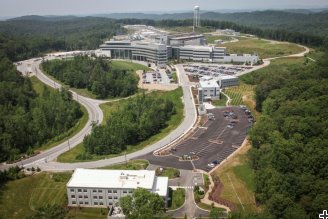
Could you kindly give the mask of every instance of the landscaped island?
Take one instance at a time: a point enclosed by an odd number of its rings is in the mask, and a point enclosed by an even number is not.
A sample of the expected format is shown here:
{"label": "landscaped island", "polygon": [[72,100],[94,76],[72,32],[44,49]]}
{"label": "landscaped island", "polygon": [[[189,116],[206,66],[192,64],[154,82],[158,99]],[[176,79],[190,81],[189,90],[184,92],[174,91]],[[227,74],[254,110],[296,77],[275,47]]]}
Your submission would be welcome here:
{"label": "landscaped island", "polygon": [[127,97],[137,92],[138,78],[133,69],[116,67],[116,65],[110,62],[97,58],[91,58],[87,56],[77,56],[72,59],[62,60],[57,60],[45,61],[41,64],[44,71],[70,87],[80,89],[85,89],[95,95],[96,97],[101,99],[111,97]]}

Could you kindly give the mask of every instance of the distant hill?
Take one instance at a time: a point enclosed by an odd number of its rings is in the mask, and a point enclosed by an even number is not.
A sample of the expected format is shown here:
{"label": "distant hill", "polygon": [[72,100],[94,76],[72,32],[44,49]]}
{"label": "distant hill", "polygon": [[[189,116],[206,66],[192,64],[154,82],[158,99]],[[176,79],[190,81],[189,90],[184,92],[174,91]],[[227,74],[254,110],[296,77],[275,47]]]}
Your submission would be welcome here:
{"label": "distant hill", "polygon": [[[263,28],[285,29],[286,30],[318,35],[322,36],[328,34],[328,11],[314,12],[311,10],[294,9],[296,10],[277,11],[269,10],[265,11],[243,12],[230,13],[208,12],[203,12],[201,15],[201,19],[217,20],[234,22],[238,24]],[[179,19],[192,19],[194,13],[190,12],[188,13],[158,14],[132,13],[116,13],[99,15],[98,16],[116,19],[132,18],[139,19],[165,20],[170,19],[178,20]]]}
{"label": "distant hill", "polygon": [[28,20],[35,21],[57,21],[70,20],[78,18],[75,16],[54,16],[56,15],[51,16],[47,16],[31,15],[26,15],[28,16],[24,16],[8,19],[6,20],[9,21],[19,21],[24,20],[24,21]]}

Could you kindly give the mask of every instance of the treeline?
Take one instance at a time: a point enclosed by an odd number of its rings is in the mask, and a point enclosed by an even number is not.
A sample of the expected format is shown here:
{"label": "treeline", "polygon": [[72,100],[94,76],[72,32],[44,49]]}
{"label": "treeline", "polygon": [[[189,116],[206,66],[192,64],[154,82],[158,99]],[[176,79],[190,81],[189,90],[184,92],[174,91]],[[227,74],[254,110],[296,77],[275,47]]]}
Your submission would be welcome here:
{"label": "treeline", "polygon": [[[208,20],[202,20],[200,24],[204,27],[210,27],[220,29],[233,29],[239,32],[255,35],[261,38],[263,38],[281,41],[285,41],[307,45],[312,46],[320,46],[323,44],[325,37],[310,34],[291,31],[286,30],[277,28],[273,29],[253,27],[249,26],[242,25],[231,22],[226,21]],[[159,21],[140,19],[142,20],[130,19],[119,20],[119,22],[126,24],[140,24],[151,25],[161,27],[177,27],[192,26],[194,21],[190,19],[182,20],[157,20]]]}
{"label": "treeline", "polygon": [[66,51],[79,50],[86,50],[98,48],[105,38],[109,38],[114,35],[125,33],[126,30],[116,21],[111,19],[90,17],[79,18],[73,17],[66,17],[62,19],[48,19],[41,17],[34,16],[5,21],[0,21],[0,45],[9,59],[12,61],[17,61],[38,56],[45,52],[62,50]]}
{"label": "treeline", "polygon": [[97,95],[97,98],[116,97],[125,97],[134,94],[137,90],[138,79],[133,71],[113,69],[110,63],[99,58],[90,58],[87,56],[77,56],[72,60],[56,60],[46,61],[42,63],[42,68],[49,74],[53,76],[57,79],[72,87],[79,88],[86,88],[93,93]]}
{"label": "treeline", "polygon": [[84,145],[87,153],[100,155],[109,154],[116,154],[121,152],[126,149],[127,145],[133,145],[144,140],[157,133],[166,126],[166,122],[176,111],[174,103],[172,101],[165,98],[160,98],[150,95],[142,94],[124,104],[117,110],[112,113],[106,123],[106,125],[94,127],[92,133],[84,138]]}
{"label": "treeline", "polygon": [[72,100],[71,93],[66,90],[58,91],[50,91],[46,86],[42,95],[38,95],[32,88],[32,84],[30,79],[22,76],[16,69],[14,65],[4,56],[0,62],[0,149],[0,161],[16,159],[21,153],[32,153],[34,149],[56,136],[59,135],[73,127],[77,121],[83,114],[78,104]]}
{"label": "treeline", "polygon": [[314,64],[307,66],[299,66],[298,68],[261,77],[257,82],[256,95],[257,109],[262,111],[262,116],[251,131],[251,139],[253,147],[251,151],[251,157],[253,168],[255,169],[256,199],[260,204],[264,204],[268,213],[268,218],[286,219],[293,218],[314,218],[318,218],[318,214],[327,209],[328,197],[328,134],[327,130],[328,124],[328,62],[327,58],[328,52],[328,46],[325,55]]}

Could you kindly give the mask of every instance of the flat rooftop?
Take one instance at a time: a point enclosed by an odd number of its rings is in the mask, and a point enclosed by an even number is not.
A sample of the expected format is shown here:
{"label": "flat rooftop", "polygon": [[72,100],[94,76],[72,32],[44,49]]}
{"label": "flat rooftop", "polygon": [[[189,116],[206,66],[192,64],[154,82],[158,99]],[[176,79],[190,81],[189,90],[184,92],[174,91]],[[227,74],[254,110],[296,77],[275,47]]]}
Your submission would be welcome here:
{"label": "flat rooftop", "polygon": [[231,79],[238,79],[238,77],[230,75],[222,75],[224,76],[220,76],[219,78],[224,80]]}
{"label": "flat rooftop", "polygon": [[199,83],[201,88],[211,88],[215,87],[219,88],[219,86],[216,80],[208,80],[206,81],[200,81]]}
{"label": "flat rooftop", "polygon": [[67,184],[67,187],[90,188],[116,188],[135,189],[139,187],[147,189],[152,191],[153,187],[155,178],[155,171],[141,170],[109,170],[91,169],[87,169],[77,168],[74,172],[70,180]]}

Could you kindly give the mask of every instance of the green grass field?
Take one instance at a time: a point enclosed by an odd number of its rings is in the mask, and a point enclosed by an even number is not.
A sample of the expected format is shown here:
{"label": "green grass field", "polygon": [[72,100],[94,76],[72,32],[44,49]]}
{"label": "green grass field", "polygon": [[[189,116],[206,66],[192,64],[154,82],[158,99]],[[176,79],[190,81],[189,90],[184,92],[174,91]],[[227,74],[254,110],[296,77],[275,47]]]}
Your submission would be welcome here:
{"label": "green grass field", "polygon": [[212,101],[212,105],[217,106],[226,106],[227,98],[226,96],[222,94],[220,99],[218,100],[214,100]]}
{"label": "green grass field", "polygon": [[172,190],[170,189],[169,191],[171,199],[168,204],[169,210],[172,210],[176,209],[180,207],[184,204],[185,200],[185,189],[179,188],[176,190]]}
{"label": "green grass field", "polygon": [[180,171],[178,169],[174,168],[163,168],[163,170],[164,171],[160,172],[159,167],[156,171],[156,174],[159,176],[165,176],[169,178],[170,179],[176,178],[180,176]]}
{"label": "green grass field", "polygon": [[[217,36],[209,35],[205,35],[205,37],[207,41],[207,43],[212,44],[214,44],[215,39],[216,40],[230,41],[234,38],[230,36]],[[222,46],[224,46],[223,44]]]}
{"label": "green grass field", "polygon": [[[64,153],[58,157],[57,161],[62,162],[80,162],[93,161],[102,159],[115,157],[134,152],[140,150],[149,145],[153,143],[158,141],[167,135],[176,128],[177,128],[182,121],[184,117],[183,112],[183,105],[180,98],[183,94],[182,93],[182,88],[177,89],[172,91],[165,92],[159,91],[153,92],[146,95],[151,95],[160,96],[164,98],[168,98],[174,102],[176,106],[176,114],[172,115],[169,121],[168,120],[166,128],[162,129],[161,132],[136,145],[129,145],[126,151],[119,153],[121,154],[101,155],[90,155],[86,158],[82,160],[77,159],[77,155],[85,154],[85,149],[82,143],[78,145],[70,151]],[[112,110],[116,110],[119,105],[121,101],[130,101],[127,99],[116,102],[107,103],[100,106],[104,112],[105,120],[109,117]]]}
{"label": "green grass field", "polygon": [[243,205],[246,212],[255,212],[259,211],[255,201],[254,190],[255,186],[254,181],[254,173],[250,165],[249,160],[247,156],[247,152],[251,147],[249,144],[245,147],[223,164],[214,172],[212,176],[218,176],[220,180],[223,184],[223,188],[220,196],[224,199],[230,201],[238,206],[238,210],[243,211]]}
{"label": "green grass field", "polygon": [[[75,125],[75,126],[70,129],[66,132],[61,134],[62,135],[57,136],[50,140],[45,144],[38,148],[39,152],[40,151],[46,150],[59,144],[66,141],[73,136],[83,129],[83,128],[86,124],[88,120],[88,113],[84,106],[80,105],[80,107],[83,113],[83,115]],[[44,89],[46,85],[41,82],[37,77],[34,76],[30,78],[32,82],[32,86],[39,96],[40,95],[42,94]],[[49,88],[50,92],[54,92],[54,89],[48,86],[47,87]]]}
{"label": "green grass field", "polygon": [[248,95],[250,95],[252,98],[253,96],[255,86],[242,83],[238,86],[234,87],[226,88],[224,92],[228,95],[231,99],[230,105],[232,105],[236,106],[241,105],[244,103],[243,100],[243,96]]}
{"label": "green grass field", "polygon": [[[166,30],[172,33],[188,33],[193,32],[193,27],[191,26],[182,26],[180,27],[163,27],[162,29]],[[196,28],[195,31],[197,33],[206,33],[215,31],[215,28],[209,27],[199,27],[201,28]]]}
{"label": "green grass field", "polygon": [[98,169],[103,169],[120,170],[142,170],[146,169],[149,164],[150,163],[146,160],[131,160],[126,163],[119,164],[103,167]]}
{"label": "green grass field", "polygon": [[236,54],[241,54],[246,53],[251,54],[255,53],[259,54],[260,58],[268,58],[289,55],[299,53],[303,51],[304,51],[304,49],[292,43],[272,43],[266,40],[258,39],[243,38],[239,37],[240,42],[228,43],[224,44],[224,47],[227,47],[227,52],[231,54],[238,53]]}

